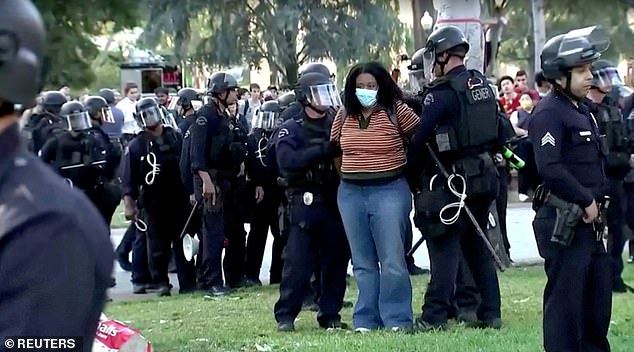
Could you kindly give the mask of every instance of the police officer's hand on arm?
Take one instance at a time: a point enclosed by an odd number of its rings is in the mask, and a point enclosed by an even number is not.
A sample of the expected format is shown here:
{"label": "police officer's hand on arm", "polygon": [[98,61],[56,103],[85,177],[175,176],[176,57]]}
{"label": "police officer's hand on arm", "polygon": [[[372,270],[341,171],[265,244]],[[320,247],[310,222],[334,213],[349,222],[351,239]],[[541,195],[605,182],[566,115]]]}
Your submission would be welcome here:
{"label": "police officer's hand on arm", "polygon": [[256,186],[255,190],[255,194],[256,204],[258,204],[263,200],[264,196],[264,190],[262,186]]}
{"label": "police officer's hand on arm", "polygon": [[136,201],[130,196],[125,194],[124,199],[124,214],[126,219],[131,221],[136,220],[136,216],[138,212]]}

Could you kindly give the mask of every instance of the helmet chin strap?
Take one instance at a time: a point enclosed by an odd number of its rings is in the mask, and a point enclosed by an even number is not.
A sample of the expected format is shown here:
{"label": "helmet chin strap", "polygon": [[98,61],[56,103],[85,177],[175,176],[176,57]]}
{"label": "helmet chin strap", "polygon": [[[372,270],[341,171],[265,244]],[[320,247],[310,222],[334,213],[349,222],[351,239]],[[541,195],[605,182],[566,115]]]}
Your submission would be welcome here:
{"label": "helmet chin strap", "polygon": [[553,81],[552,84],[557,88],[565,95],[569,98],[573,100],[573,101],[580,102],[582,101],[584,97],[579,97],[577,96],[571,91],[572,71],[568,70],[566,74],[566,88],[562,87],[559,83]]}

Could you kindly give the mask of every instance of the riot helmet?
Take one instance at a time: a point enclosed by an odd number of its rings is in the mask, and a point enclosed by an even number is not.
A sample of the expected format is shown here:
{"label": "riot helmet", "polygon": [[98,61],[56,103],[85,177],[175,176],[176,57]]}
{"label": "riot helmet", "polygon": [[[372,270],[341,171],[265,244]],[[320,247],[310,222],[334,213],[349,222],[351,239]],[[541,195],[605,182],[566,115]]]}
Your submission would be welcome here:
{"label": "riot helmet", "polygon": [[114,123],[114,119],[112,111],[110,106],[104,98],[100,96],[90,96],[85,99],[84,104],[85,108],[89,114],[92,119],[100,122],[101,123]]}
{"label": "riot helmet", "polygon": [[[423,53],[424,58],[423,66],[425,69],[425,78],[432,80],[436,78],[433,72],[435,66],[438,65],[442,76],[446,73],[444,68],[451,56],[456,56],[464,59],[470,47],[468,42],[463,32],[457,27],[449,25],[438,28],[433,31],[428,38]],[[445,53],[450,54],[444,61],[440,61],[440,57]]]}
{"label": "riot helmet", "polygon": [[296,95],[294,91],[290,91],[280,96],[277,100],[279,104],[280,108],[281,111],[285,110],[289,105],[296,101]]}
{"label": "riot helmet", "polygon": [[576,100],[582,99],[573,94],[570,89],[570,83],[566,84],[565,88],[556,82],[556,80],[566,76],[567,82],[571,82],[571,70],[575,67],[582,66],[593,62],[600,58],[601,54],[608,49],[610,42],[607,32],[601,26],[592,26],[579,29],[573,30],[565,34],[558,35],[548,40],[545,44],[540,57],[541,67],[545,78],[551,82],[558,89],[563,90],[566,95]]}
{"label": "riot helmet", "polygon": [[66,96],[62,93],[58,91],[49,91],[42,93],[42,97],[41,101],[42,109],[46,112],[56,115],[60,113],[61,108],[67,101]]}
{"label": "riot helmet", "polygon": [[187,110],[193,108],[192,101],[196,100],[200,100],[199,94],[195,89],[191,88],[181,88],[183,89],[179,90],[177,94],[179,98],[178,97],[177,105],[178,105],[182,106],[184,110]]}
{"label": "riot helmet", "polygon": [[134,117],[139,127],[144,128],[148,128],[152,129],[163,123],[165,118],[163,109],[159,105],[156,99],[152,97],[148,97],[142,99],[137,102],[136,107],[136,113],[134,113]]}
{"label": "riot helmet", "polygon": [[424,61],[424,56],[425,48],[416,51],[412,56],[410,65],[408,66],[409,76],[409,83],[412,93],[417,94],[422,93],[423,87],[427,82],[427,79],[425,78]]}
{"label": "riot helmet", "polygon": [[297,100],[305,106],[309,106],[314,110],[321,113],[325,112],[328,107],[332,107],[337,108],[342,105],[339,93],[336,86],[331,82],[328,77],[320,73],[304,73],[298,81]]}
{"label": "riot helmet", "polygon": [[257,114],[254,118],[252,125],[254,129],[261,129],[265,131],[270,131],[279,126],[283,122],[279,119],[280,115],[280,106],[279,102],[275,100],[271,100],[263,103],[259,109]]}
{"label": "riot helmet", "polygon": [[115,104],[115,92],[112,90],[107,88],[103,88],[99,90],[99,96],[105,99],[107,103],[107,104],[111,105]]}
{"label": "riot helmet", "polygon": [[593,62],[592,67],[593,80],[592,87],[597,89],[603,93],[608,94],[612,93],[615,96],[625,97],[632,94],[632,89],[626,86],[621,78],[617,68],[614,64],[606,60],[600,59]]}
{"label": "riot helmet", "polygon": [[45,47],[45,29],[40,13],[30,0],[2,0],[0,4],[0,100],[21,105],[24,109],[34,106],[36,97],[41,90],[43,82],[43,59]]}
{"label": "riot helmet", "polygon": [[206,87],[208,95],[213,95],[220,94],[226,91],[233,89],[237,89],[238,85],[237,81],[234,76],[227,72],[220,71],[213,74],[208,79]]}
{"label": "riot helmet", "polygon": [[299,68],[298,73],[298,79],[300,79],[303,74],[312,73],[319,73],[329,78],[330,79],[331,78],[331,74],[328,68],[324,64],[320,63],[308,63]]}
{"label": "riot helmet", "polygon": [[60,112],[60,114],[62,117],[62,121],[68,131],[74,131],[76,132],[86,130],[92,127],[91,119],[89,113],[81,103],[77,101],[69,101],[62,105]]}

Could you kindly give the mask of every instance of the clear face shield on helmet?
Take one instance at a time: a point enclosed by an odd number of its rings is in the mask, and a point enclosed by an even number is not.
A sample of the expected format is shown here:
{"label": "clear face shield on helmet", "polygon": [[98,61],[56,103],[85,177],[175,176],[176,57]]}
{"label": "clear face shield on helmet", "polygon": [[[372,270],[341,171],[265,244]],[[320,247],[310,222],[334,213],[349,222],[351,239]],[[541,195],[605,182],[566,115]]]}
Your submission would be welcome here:
{"label": "clear face shield on helmet", "polygon": [[592,72],[593,76],[593,85],[605,91],[609,91],[612,87],[616,87],[623,86],[624,84],[617,69],[614,67],[607,67],[602,69],[598,70]]}
{"label": "clear face shield on helmet", "polygon": [[309,91],[306,97],[309,103],[316,107],[332,107],[337,108],[342,105],[340,95],[337,88],[335,84],[328,84],[314,85],[309,87]]}
{"label": "clear face shield on helmet", "polygon": [[108,123],[112,124],[116,122],[115,121],[112,110],[110,106],[109,106],[101,108],[97,112],[97,116],[102,122],[103,123]]}
{"label": "clear face shield on helmet", "polygon": [[76,112],[63,116],[63,122],[65,126],[68,131],[73,131],[77,132],[89,129],[93,127],[89,113],[85,111],[81,112]]}
{"label": "clear face shield on helmet", "polygon": [[279,118],[279,113],[274,112],[270,111],[259,111],[257,115],[253,118],[252,127],[254,129],[261,129],[265,131],[270,131],[277,127]]}
{"label": "clear face shield on helmet", "polygon": [[157,106],[153,106],[142,110],[139,113],[135,114],[135,118],[139,127],[144,128],[151,128],[163,123],[165,117],[161,108]]}
{"label": "clear face shield on helmet", "polygon": [[162,125],[167,126],[174,128],[174,129],[178,129],[178,125],[175,118],[173,114],[171,113],[166,109],[162,107],[161,109],[163,113]]}
{"label": "clear face shield on helmet", "polygon": [[422,92],[424,85],[428,82],[426,78],[425,79],[425,74],[424,69],[419,69],[421,70],[415,70],[409,71],[409,83],[410,89],[413,93],[418,94]]}
{"label": "clear face shield on helmet", "polygon": [[423,57],[423,78],[430,82],[436,78],[433,71],[435,66],[436,56],[435,49],[432,47],[427,47],[424,52]]}

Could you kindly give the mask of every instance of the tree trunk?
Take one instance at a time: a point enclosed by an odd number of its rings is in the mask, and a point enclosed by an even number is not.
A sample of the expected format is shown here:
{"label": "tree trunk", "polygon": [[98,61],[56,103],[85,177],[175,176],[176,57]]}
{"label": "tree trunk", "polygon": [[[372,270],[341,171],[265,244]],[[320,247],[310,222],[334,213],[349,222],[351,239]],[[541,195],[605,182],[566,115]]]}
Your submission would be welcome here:
{"label": "tree trunk", "polygon": [[467,55],[465,62],[466,67],[470,69],[475,69],[479,71],[484,71],[484,44],[482,28],[480,19],[481,5],[479,0],[433,0],[434,6],[438,12],[437,20],[434,29],[440,28],[444,26],[451,25],[458,27],[463,31],[470,45],[470,49]]}
{"label": "tree trunk", "polygon": [[532,0],[532,11],[533,29],[534,47],[533,54],[534,70],[541,70],[540,55],[546,40],[545,24],[544,15],[544,0]]}
{"label": "tree trunk", "polygon": [[423,30],[421,25],[420,20],[424,13],[424,11],[422,8],[422,0],[411,0],[412,8],[413,31],[414,47],[414,52],[424,46],[425,40],[426,38],[423,37]]}
{"label": "tree trunk", "polygon": [[292,88],[296,85],[297,81],[298,68],[299,68],[297,61],[293,63],[289,63],[284,65],[286,73],[286,82],[285,82],[289,88]]}

